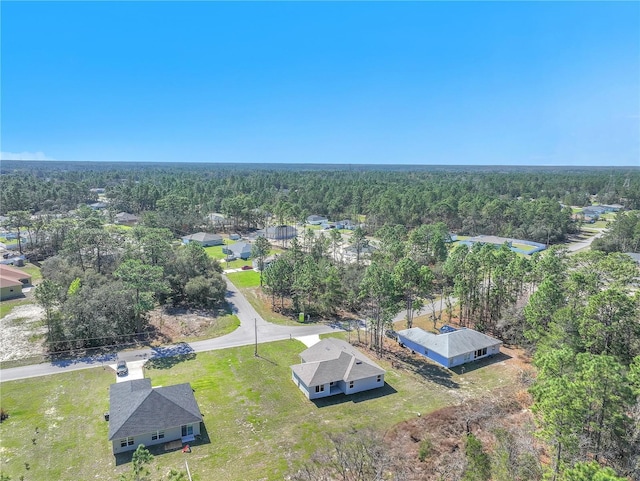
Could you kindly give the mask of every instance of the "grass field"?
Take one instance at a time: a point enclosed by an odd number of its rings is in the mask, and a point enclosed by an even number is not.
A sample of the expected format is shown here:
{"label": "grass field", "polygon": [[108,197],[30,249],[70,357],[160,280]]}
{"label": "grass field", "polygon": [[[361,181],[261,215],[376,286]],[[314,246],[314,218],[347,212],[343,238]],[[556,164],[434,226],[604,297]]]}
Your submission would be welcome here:
{"label": "grass field", "polygon": [[512,243],[512,247],[521,249],[524,251],[528,252],[533,250],[537,248],[536,247],[530,245],[518,243]]}
{"label": "grass field", "polygon": [[183,338],[178,341],[182,342],[190,342],[205,339],[209,339],[219,337],[231,333],[240,326],[240,319],[235,315],[227,315],[213,318],[205,329],[196,336]]}
{"label": "grass field", "polygon": [[253,270],[247,270],[245,271],[228,273],[226,275],[229,279],[236,287],[241,288],[247,288],[256,287],[260,285],[260,273]]}
{"label": "grass field", "polygon": [[[298,354],[306,348],[301,342],[288,340],[259,346],[259,357],[254,357],[253,346],[197,354],[194,358],[177,363],[171,358],[166,364],[145,371],[154,386],[190,382],[204,417],[203,441],[192,446],[192,453],[172,452],[158,454],[151,463],[152,479],[158,479],[171,468],[182,469],[187,458],[194,481],[217,480],[233,481],[282,480],[287,472],[323,444],[326,434],[343,432],[353,427],[370,427],[383,432],[399,422],[470,397],[480,396],[515,377],[514,371],[502,362],[467,372],[464,377],[423,362],[420,369],[394,369],[384,360],[379,362],[387,371],[385,388],[349,396],[338,396],[314,403],[306,399],[290,379],[290,365],[299,362]],[[113,480],[132,468],[129,462],[116,466],[107,437],[108,425],[102,416],[108,409],[108,386],[116,380],[112,370],[99,368],[5,383],[2,383],[2,406],[11,416],[0,425],[2,472],[13,479],[38,480]]]}
{"label": "grass field", "polygon": [[27,264],[23,267],[19,269],[23,270],[32,276],[32,283],[36,283],[36,281],[40,281],[42,278],[41,269],[32,264]]}

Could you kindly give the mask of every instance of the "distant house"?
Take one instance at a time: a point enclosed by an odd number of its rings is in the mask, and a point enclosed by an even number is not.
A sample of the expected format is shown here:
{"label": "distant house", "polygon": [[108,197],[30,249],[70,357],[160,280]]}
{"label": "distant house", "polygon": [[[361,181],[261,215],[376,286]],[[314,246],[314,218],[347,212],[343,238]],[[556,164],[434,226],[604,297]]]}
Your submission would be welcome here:
{"label": "distant house", "polygon": [[123,212],[119,213],[115,215],[115,220],[116,224],[123,225],[133,225],[137,223],[139,219],[137,216],[129,213]]}
{"label": "distant house", "polygon": [[581,212],[586,216],[595,217],[597,217],[606,213],[607,213],[607,209],[603,206],[591,206],[583,208]]}
{"label": "distant house", "polygon": [[338,229],[342,229],[355,230],[357,226],[352,221],[347,219],[348,220],[342,220],[335,223],[336,228]]}
{"label": "distant house", "polygon": [[197,233],[182,237],[182,241],[184,244],[188,244],[192,242],[196,243],[205,247],[220,245],[224,245],[223,238],[219,235],[202,232]]}
{"label": "distant house", "polygon": [[229,235],[229,239],[232,240],[239,240],[241,239],[241,235],[236,233],[233,233]]}
{"label": "distant house", "polygon": [[605,210],[606,213],[615,212],[617,212],[624,209],[624,206],[620,204],[614,204],[606,205],[608,204],[605,204],[601,205]]}
{"label": "distant house", "polygon": [[384,379],[385,371],[358,350],[343,340],[332,338],[326,338],[299,354],[303,363],[291,366],[293,381],[309,400],[339,394],[351,394],[384,386]]}
{"label": "distant house", "polygon": [[230,255],[237,259],[241,259],[246,260],[251,256],[251,252],[252,248],[251,244],[243,242],[238,242],[236,243],[223,246],[222,250],[224,254]]}
{"label": "distant house", "polygon": [[97,203],[92,203],[88,205],[91,209],[95,210],[99,210],[104,209],[106,208],[108,204],[104,202],[95,202]]}
{"label": "distant house", "polygon": [[148,446],[179,440],[184,443],[193,441],[199,435],[202,416],[191,387],[189,383],[164,387],[152,388],[150,379],[139,379],[110,385],[109,440],[112,442],[113,454],[134,450],[141,444]]}
{"label": "distant house", "polygon": [[498,354],[500,350],[501,341],[474,330],[465,328],[438,334],[431,333],[419,328],[412,328],[397,332],[398,342],[410,349],[448,368],[471,362],[478,359]]}
{"label": "distant house", "polygon": [[98,194],[104,194],[105,192],[105,188],[92,188],[91,187],[90,192]]}
{"label": "distant house", "polygon": [[224,225],[226,221],[226,217],[223,214],[219,213],[212,213],[207,216],[208,221],[215,225]]}
{"label": "distant house", "polygon": [[31,284],[31,275],[21,270],[4,264],[0,264],[0,300],[4,300],[22,296],[23,292],[22,290],[23,286]]}
{"label": "distant house", "polygon": [[[263,259],[263,270],[265,269],[273,263],[277,258],[276,254],[275,256],[269,256]],[[259,271],[260,269],[260,263],[259,259],[253,259],[252,264],[253,268]]]}
{"label": "distant house", "polygon": [[328,220],[326,217],[318,215],[311,215],[306,218],[308,224],[315,225],[320,225],[327,222]]}
{"label": "distant house", "polygon": [[297,236],[297,230],[295,227],[287,225],[281,225],[277,226],[269,227],[261,231],[256,232],[257,237],[261,235],[271,240],[284,240],[291,239]]}

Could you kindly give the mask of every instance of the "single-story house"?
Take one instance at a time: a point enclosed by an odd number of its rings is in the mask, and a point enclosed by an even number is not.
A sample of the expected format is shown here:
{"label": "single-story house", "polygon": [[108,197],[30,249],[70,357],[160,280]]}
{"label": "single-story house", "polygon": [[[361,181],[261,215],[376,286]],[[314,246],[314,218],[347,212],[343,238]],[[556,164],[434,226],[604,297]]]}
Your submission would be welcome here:
{"label": "single-story house", "polygon": [[92,203],[88,205],[91,209],[95,210],[99,210],[104,209],[107,207],[107,203],[103,202],[95,202],[97,203]]}
{"label": "single-story house", "polygon": [[287,225],[280,225],[278,226],[269,227],[263,231],[256,232],[257,237],[261,235],[271,240],[282,240],[291,239],[297,236],[297,230],[295,227]]}
{"label": "single-story house", "polygon": [[233,233],[229,235],[229,239],[232,240],[239,240],[241,239],[241,235],[237,233]]}
{"label": "single-story house", "polygon": [[188,244],[192,242],[199,244],[205,247],[220,245],[224,244],[223,238],[219,235],[202,232],[197,233],[182,237],[182,241],[184,244]]}
{"label": "single-story house", "polygon": [[342,393],[347,395],[384,386],[384,379],[385,371],[358,350],[345,341],[334,338],[326,338],[299,354],[303,363],[291,366],[293,381],[309,400]]}
{"label": "single-story house", "polygon": [[241,259],[246,260],[251,256],[251,252],[252,248],[251,244],[243,242],[239,242],[223,246],[222,250],[224,254],[230,255],[237,259]]}
{"label": "single-story house", "polygon": [[347,219],[348,220],[342,220],[335,223],[336,228],[338,229],[342,229],[355,230],[357,226],[352,221]]}
{"label": "single-story house", "polygon": [[[277,255],[272,255],[274,256],[269,256],[263,259],[263,270],[270,266],[277,259]],[[254,259],[252,262],[252,267],[257,270],[259,271],[260,269],[260,263],[259,259]]]}
{"label": "single-story house", "polygon": [[327,222],[328,220],[326,217],[318,215],[311,215],[306,218],[308,224],[315,225],[320,225]]}
{"label": "single-story house", "polygon": [[23,286],[31,284],[31,275],[19,269],[4,264],[0,264],[0,300],[4,300],[22,296],[23,292],[22,290]]}
{"label": "single-story house", "polygon": [[603,206],[591,206],[583,208],[581,212],[586,216],[597,217],[606,213],[607,213],[607,209]]}
{"label": "single-story house", "polygon": [[184,443],[193,441],[200,433],[202,416],[190,384],[186,383],[171,386],[152,388],[150,379],[139,379],[110,385],[109,437],[114,454],[134,450],[141,444],[149,446],[180,440]]}
{"label": "single-story house", "polygon": [[226,221],[226,218],[223,214],[219,213],[212,213],[207,216],[207,218],[212,224],[217,225],[224,225]]}
{"label": "single-story house", "polygon": [[137,216],[129,213],[123,212],[121,212],[115,215],[115,221],[117,224],[124,225],[133,225],[137,223],[139,219]]}
{"label": "single-story house", "polygon": [[397,332],[398,342],[410,349],[434,361],[447,368],[453,367],[500,353],[501,341],[472,329],[464,328],[448,332],[437,334],[430,333],[420,328],[412,328]]}

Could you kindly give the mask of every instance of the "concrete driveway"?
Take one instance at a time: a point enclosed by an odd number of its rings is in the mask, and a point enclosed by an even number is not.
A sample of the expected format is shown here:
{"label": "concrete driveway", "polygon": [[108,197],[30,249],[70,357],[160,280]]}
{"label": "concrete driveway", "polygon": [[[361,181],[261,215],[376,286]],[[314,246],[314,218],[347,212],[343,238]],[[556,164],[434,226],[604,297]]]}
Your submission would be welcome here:
{"label": "concrete driveway", "polygon": [[[144,379],[144,372],[143,367],[147,360],[140,360],[138,361],[127,361],[128,374],[124,376],[119,376],[116,374],[116,383],[139,379]],[[116,372],[117,364],[109,364],[109,368],[110,367]]]}

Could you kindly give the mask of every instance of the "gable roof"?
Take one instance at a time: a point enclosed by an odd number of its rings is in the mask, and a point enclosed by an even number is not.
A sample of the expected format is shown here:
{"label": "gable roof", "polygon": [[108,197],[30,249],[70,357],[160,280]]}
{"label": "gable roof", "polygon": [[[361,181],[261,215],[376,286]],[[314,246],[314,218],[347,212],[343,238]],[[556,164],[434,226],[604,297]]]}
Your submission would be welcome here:
{"label": "gable roof", "polygon": [[452,332],[442,333],[437,335],[426,331],[420,328],[405,329],[407,330],[398,331],[398,335],[402,336],[430,350],[447,358],[452,358],[456,356],[503,343],[501,341],[469,328],[463,328]]}
{"label": "gable roof", "polygon": [[332,338],[327,338],[312,346],[300,354],[304,363],[291,366],[294,373],[308,386],[314,386],[340,380],[348,382],[383,374],[386,372],[369,358],[343,340]]}
{"label": "gable roof", "polygon": [[251,244],[244,242],[236,242],[238,243],[230,244],[225,246],[225,249],[231,252],[236,255],[239,255],[243,253],[251,253],[252,248]]}
{"label": "gable roof", "polygon": [[0,275],[0,288],[22,286],[22,282],[18,280]]}
{"label": "gable roof", "polygon": [[110,389],[109,440],[128,437],[176,427],[202,421],[202,417],[189,382],[172,386],[152,388],[150,379],[141,379],[112,384]]}
{"label": "gable roof", "polygon": [[31,280],[31,275],[28,273],[19,269],[3,264],[0,264],[0,277],[13,281],[16,281],[21,283],[25,282],[29,283]]}
{"label": "gable roof", "polygon": [[307,221],[311,222],[315,221],[319,221],[326,220],[328,219],[324,216],[314,214],[307,217]]}
{"label": "gable roof", "polygon": [[183,240],[189,240],[201,242],[216,241],[221,241],[222,239],[221,235],[207,233],[203,232],[200,232],[193,234],[182,237]]}
{"label": "gable roof", "polygon": [[138,217],[136,215],[124,212],[119,213],[115,215],[116,220],[121,221],[137,221]]}

